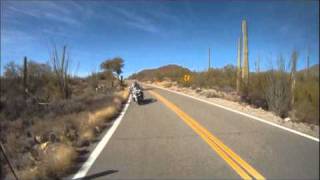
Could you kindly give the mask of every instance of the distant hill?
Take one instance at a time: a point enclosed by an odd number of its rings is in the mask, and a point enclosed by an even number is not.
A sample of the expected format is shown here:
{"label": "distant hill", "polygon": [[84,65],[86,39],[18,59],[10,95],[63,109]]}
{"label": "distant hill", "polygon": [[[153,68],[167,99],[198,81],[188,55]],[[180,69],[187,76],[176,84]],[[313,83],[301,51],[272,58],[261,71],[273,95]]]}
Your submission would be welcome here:
{"label": "distant hill", "polygon": [[142,81],[153,80],[163,80],[164,78],[168,78],[172,80],[177,80],[177,79],[182,77],[183,75],[191,72],[189,69],[178,65],[170,64],[172,65],[168,65],[164,66],[154,69],[149,69],[143,70],[130,76],[129,79],[137,79]]}
{"label": "distant hill", "polygon": [[[316,64],[314,65],[309,68],[309,72],[311,76],[314,76],[319,77],[319,66],[320,68],[319,64]],[[298,74],[305,74],[307,71],[307,69],[303,69],[299,71],[298,70]]]}
{"label": "distant hill", "polygon": [[[158,68],[150,69],[146,69],[139,72],[131,75],[128,79],[136,79],[142,81],[154,80],[158,80],[169,79],[177,81],[180,80],[183,75],[193,73],[189,69],[178,65],[172,64],[168,65],[166,65]],[[309,68],[309,72],[311,76],[315,77],[319,77],[319,71],[320,67],[319,64],[315,64]],[[218,70],[222,70],[231,69],[235,70],[235,67],[231,65],[228,65],[221,69],[215,69],[216,71]],[[298,75],[302,75],[306,74],[307,70],[303,69],[298,71],[297,72]]]}

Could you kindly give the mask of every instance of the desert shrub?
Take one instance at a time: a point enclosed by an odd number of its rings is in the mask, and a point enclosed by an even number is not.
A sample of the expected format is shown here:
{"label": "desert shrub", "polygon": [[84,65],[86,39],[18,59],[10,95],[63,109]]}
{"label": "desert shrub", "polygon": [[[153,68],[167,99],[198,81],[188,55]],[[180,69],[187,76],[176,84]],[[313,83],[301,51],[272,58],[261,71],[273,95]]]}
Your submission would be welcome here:
{"label": "desert shrub", "polygon": [[[96,73],[92,73],[91,76],[88,77],[88,79],[90,86],[94,89],[98,87],[99,81],[99,75]],[[104,77],[103,75],[102,77]]]}
{"label": "desert shrub", "polygon": [[[0,138],[7,150],[8,155],[12,161],[15,168],[22,179],[46,179],[51,178],[58,179],[62,173],[70,167],[76,154],[73,146],[81,146],[81,138],[91,140],[100,132],[106,121],[114,117],[120,110],[123,102],[127,99],[127,93],[123,92],[124,87],[118,88],[120,82],[112,83],[115,87],[111,87],[111,82],[114,77],[112,73],[97,73],[87,78],[72,77],[69,73],[69,61],[66,55],[66,47],[64,47],[60,57],[55,47],[51,59],[52,65],[28,61],[24,68],[20,65],[10,61],[5,67],[3,76],[1,76],[1,85]],[[105,88],[103,92],[97,92],[94,87],[103,84],[109,84],[109,88]],[[118,77],[121,73],[121,68],[124,66],[122,61],[119,68],[111,68]],[[0,180],[6,172],[1,171],[8,168],[6,164],[3,168],[2,163],[0,169],[1,173]],[[112,77],[106,77],[108,74]]]}
{"label": "desert shrub", "polygon": [[296,120],[298,120],[297,119],[301,121],[319,125],[319,77],[315,76],[304,77],[304,75],[300,74],[297,79],[297,82],[295,92],[295,103],[293,106],[292,118]]}
{"label": "desert shrub", "polygon": [[253,105],[256,107],[260,107],[267,110],[268,106],[265,95],[266,88],[268,87],[267,81],[268,73],[264,72],[260,72],[262,73],[250,73],[250,79],[248,95],[248,103]]}
{"label": "desert shrub", "polygon": [[[250,72],[249,81],[248,93],[244,93],[241,91],[238,98],[233,98],[252,105],[256,107],[260,107],[273,112],[281,117],[286,117],[290,114],[293,119],[314,124],[319,124],[319,65],[315,65],[309,69],[301,70],[296,73],[296,87],[294,91],[294,105],[291,104],[292,95],[291,88],[292,78],[289,69],[290,68],[295,71],[295,66],[298,57],[297,52],[293,51],[289,67],[286,66],[286,60],[281,56],[278,57],[277,68],[262,72]],[[236,85],[236,67],[232,65],[228,65],[220,69],[213,69],[202,71],[198,71],[192,72],[179,66],[170,65],[154,69],[144,70],[129,77],[131,78],[146,81],[155,81],[164,80],[165,83],[168,80],[177,82],[179,86],[187,87],[191,87],[192,89],[203,88],[213,89],[217,91],[221,91],[227,93],[235,93]],[[208,97],[223,97],[219,94],[210,92],[202,93],[202,94]],[[184,74],[191,74],[191,82],[185,82],[183,78]],[[243,90],[243,86],[239,89]]]}
{"label": "desert shrub", "polygon": [[[191,75],[191,81],[189,85],[191,86],[205,88],[212,88],[226,92],[229,92],[234,91],[235,87],[236,72],[236,68],[232,65],[226,65],[224,68],[220,69],[211,69],[208,71],[193,72]],[[178,82],[180,82],[180,84],[183,84],[183,80]]]}
{"label": "desert shrub", "polygon": [[[52,81],[54,77],[51,68],[48,64],[45,64],[37,63],[33,61],[29,61],[28,64],[28,76],[27,80],[28,90],[32,95],[36,96],[37,99],[42,102],[48,102],[53,89],[55,88],[54,85],[53,81]],[[39,87],[43,87],[44,88],[39,88]]]}
{"label": "desert shrub", "polygon": [[[53,157],[46,157],[49,155],[43,155],[43,150],[34,150],[35,148],[52,143],[57,143],[62,144],[63,148],[68,150],[64,153],[69,154],[68,148],[64,148],[66,146],[70,147],[70,145],[78,146],[85,141],[91,141],[96,135],[96,133],[101,131],[100,126],[103,126],[103,122],[113,117],[117,114],[128,95],[127,90],[117,91],[115,93],[114,89],[110,89],[107,93],[92,93],[92,91],[84,92],[80,96],[75,96],[71,99],[59,99],[52,101],[47,105],[37,108],[36,104],[31,104],[23,108],[23,113],[19,113],[19,117],[8,121],[7,115],[2,110],[0,114],[0,139],[8,149],[8,152],[19,174],[25,179],[41,179],[51,177],[59,177],[70,165],[71,160],[57,155],[60,151],[59,149],[52,150]],[[40,137],[39,141],[35,142],[35,137]],[[39,142],[43,144],[36,144]],[[30,154],[30,152],[37,152]],[[73,153],[71,153],[71,158]]]}
{"label": "desert shrub", "polygon": [[207,98],[219,98],[220,96],[217,92],[213,91],[208,91],[210,92],[206,92],[205,95]]}
{"label": "desert shrub", "polygon": [[[5,99],[4,104],[3,112],[7,119],[12,120],[17,118],[20,117],[21,113],[25,110],[26,104],[22,95],[18,95],[14,98],[12,98],[12,99],[9,97],[7,96],[3,99]],[[10,99],[6,99],[9,98],[10,98]]]}
{"label": "desert shrub", "polygon": [[291,97],[290,88],[290,84],[289,75],[285,72],[281,70],[277,71],[271,71],[268,75],[267,80],[268,86],[265,91],[265,95],[268,106],[268,109],[274,112],[281,117],[285,117],[287,116],[290,109],[290,101]]}
{"label": "desert shrub", "polygon": [[268,105],[268,109],[272,111],[281,117],[285,117],[287,116],[290,109],[291,109],[290,105],[291,97],[291,82],[290,75],[287,71],[285,64],[285,59],[281,56],[280,55],[277,62],[278,66],[276,70],[273,69],[268,72],[267,72],[266,76],[267,86],[265,90],[265,97]]}
{"label": "desert shrub", "polygon": [[39,112],[39,103],[47,102],[54,98],[57,94],[57,89],[53,79],[53,74],[49,65],[46,64],[36,63],[30,60],[27,65],[28,72],[27,75],[27,93],[25,92],[22,79],[23,70],[21,66],[14,63],[10,62],[5,66],[5,70],[3,80],[3,98],[2,96],[3,104],[3,111],[7,119],[12,120],[27,114],[31,115]]}

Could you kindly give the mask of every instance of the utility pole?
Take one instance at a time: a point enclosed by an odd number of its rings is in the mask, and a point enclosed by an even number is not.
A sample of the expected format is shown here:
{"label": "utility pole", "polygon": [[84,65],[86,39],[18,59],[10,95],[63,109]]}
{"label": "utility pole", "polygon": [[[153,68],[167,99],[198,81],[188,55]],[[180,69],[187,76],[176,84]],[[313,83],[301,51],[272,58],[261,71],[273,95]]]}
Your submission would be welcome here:
{"label": "utility pole", "polygon": [[208,52],[208,71],[210,71],[211,67],[211,53],[210,55],[211,51],[209,47]]}

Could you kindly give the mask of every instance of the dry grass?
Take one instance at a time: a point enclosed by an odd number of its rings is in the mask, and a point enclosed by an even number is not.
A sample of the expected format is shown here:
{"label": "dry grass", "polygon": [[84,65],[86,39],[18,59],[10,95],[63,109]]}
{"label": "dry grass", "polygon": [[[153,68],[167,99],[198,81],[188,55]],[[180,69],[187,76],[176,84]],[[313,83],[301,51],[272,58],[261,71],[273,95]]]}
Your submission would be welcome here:
{"label": "dry grass", "polygon": [[[115,93],[108,99],[108,103],[101,103],[100,100],[94,101],[98,103],[101,108],[97,110],[84,111],[64,115],[56,116],[46,119],[36,118],[31,119],[33,124],[28,131],[30,131],[33,137],[39,137],[39,144],[32,145],[30,147],[34,153],[32,154],[21,154],[21,153],[25,146],[23,142],[27,140],[22,133],[18,134],[11,130],[9,134],[5,137],[6,141],[6,145],[10,147],[10,155],[14,156],[18,155],[27,159],[31,157],[33,159],[17,167],[18,174],[21,179],[39,179],[56,178],[60,177],[73,165],[73,161],[77,156],[75,149],[76,146],[83,144],[83,142],[88,143],[92,142],[105,126],[107,121],[109,121],[117,115],[121,109],[123,103],[127,100],[129,93],[127,89],[125,89]],[[19,132],[26,132],[19,129],[24,129],[22,121],[18,121],[7,125],[9,129],[15,129]],[[17,156],[16,162],[22,163]],[[51,135],[53,134],[55,141],[52,141]],[[28,140],[32,140],[31,136]]]}
{"label": "dry grass", "polygon": [[43,179],[58,177],[68,170],[72,167],[73,162],[77,156],[77,154],[74,148],[70,145],[65,144],[61,143],[52,143],[54,144],[47,143],[43,143],[39,149],[42,153],[41,154],[41,161],[37,162],[37,164],[31,167],[26,167],[23,169],[18,171],[18,175],[20,179],[26,180]]}
{"label": "dry grass", "polygon": [[[1,100],[2,108],[0,114],[0,140],[5,146],[7,153],[11,160],[21,179],[38,179],[59,178],[59,174],[63,173],[72,163],[73,158],[77,155],[73,148],[80,146],[84,140],[90,143],[101,131],[106,126],[106,122],[110,120],[116,116],[120,110],[123,102],[127,99],[128,93],[116,82],[112,88],[109,83],[111,77],[103,77],[98,74],[96,85],[91,84],[90,78],[73,78],[68,81],[68,87],[63,88],[71,90],[70,93],[62,92],[52,67],[45,64],[40,64],[30,61],[27,65],[28,73],[28,79],[27,83],[28,95],[25,97],[25,83],[22,82],[24,75],[23,66],[12,63],[8,66],[6,66],[4,75],[1,79],[4,85],[1,90]],[[7,172],[3,173],[2,169],[8,169],[7,165],[1,163],[0,172],[0,179],[10,176]],[[97,85],[104,85],[102,91],[95,91]]]}
{"label": "dry grass", "polygon": [[79,132],[80,136],[79,134],[79,140],[82,142],[87,142],[92,141],[95,137],[95,135],[93,129],[87,128],[89,129],[84,130]]}
{"label": "dry grass", "polygon": [[95,128],[99,128],[99,129],[104,126],[104,123],[116,116],[119,110],[113,102],[112,104],[106,107],[101,109],[94,112],[82,112],[81,114],[78,118],[74,118],[72,121],[78,133],[80,142],[92,141],[95,137],[96,135],[94,131]]}
{"label": "dry grass", "polygon": [[90,141],[94,139],[96,135],[94,129],[99,129],[99,130],[104,127],[104,123],[110,120],[115,117],[120,110],[121,109],[122,103],[126,101],[129,95],[129,93],[127,89],[123,90],[115,93],[112,103],[108,106],[94,112],[88,112],[85,114],[83,114],[81,119],[74,120],[73,123],[77,124],[79,131],[79,137],[80,141],[84,142],[85,141]]}
{"label": "dry grass", "polygon": [[172,82],[166,81],[161,81],[163,82],[159,82],[159,85],[163,87],[168,88],[172,86],[174,84]]}
{"label": "dry grass", "polygon": [[22,170],[18,172],[18,177],[23,180],[37,180],[42,178],[40,177],[46,177],[46,172],[44,170],[46,169],[42,167],[43,168],[37,167],[39,166],[34,166],[34,167]]}
{"label": "dry grass", "polygon": [[112,104],[111,106],[104,108],[89,115],[89,124],[95,125],[99,125],[106,120],[110,119],[115,116],[117,112],[117,108],[115,104]]}
{"label": "dry grass", "polygon": [[129,92],[127,88],[123,90],[115,93],[116,98],[117,97],[120,97],[121,101],[124,102],[126,101],[129,95]]}
{"label": "dry grass", "polygon": [[72,146],[65,144],[59,143],[55,143],[57,144],[50,144],[45,150],[45,156],[43,159],[44,167],[46,167],[46,174],[50,175],[55,176],[67,171],[72,165],[74,160],[77,156],[77,154],[75,150]]}

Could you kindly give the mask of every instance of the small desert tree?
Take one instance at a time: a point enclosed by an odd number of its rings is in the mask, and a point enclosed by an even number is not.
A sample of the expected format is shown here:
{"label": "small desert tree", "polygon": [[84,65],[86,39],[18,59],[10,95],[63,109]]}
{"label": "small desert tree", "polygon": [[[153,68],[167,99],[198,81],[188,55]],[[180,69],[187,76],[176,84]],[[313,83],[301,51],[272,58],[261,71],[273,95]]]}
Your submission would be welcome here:
{"label": "small desert tree", "polygon": [[3,92],[3,104],[4,102],[3,111],[1,111],[5,114],[7,119],[15,119],[20,112],[25,108],[26,104],[22,83],[22,77],[23,71],[22,73],[23,68],[19,65],[12,61],[10,62],[4,66],[4,74],[3,81],[4,85]]}
{"label": "small desert tree", "polygon": [[20,94],[23,92],[21,84],[21,78],[22,70],[21,66],[12,61],[9,62],[9,63],[4,66],[4,86],[5,91],[9,93],[9,94],[13,93],[14,94]]}
{"label": "small desert tree", "polygon": [[[122,73],[122,69],[124,66],[124,61],[123,59],[119,57],[114,57],[116,58],[106,60],[100,65],[101,69],[103,69],[106,75],[110,74],[110,71],[113,75],[114,73],[119,81],[120,74]],[[110,79],[112,79],[111,82],[112,80],[112,85],[113,87],[113,77]]]}
{"label": "small desert tree", "polygon": [[43,102],[47,102],[53,95],[54,88],[54,84],[55,82],[53,77],[55,76],[49,64],[47,63],[38,63],[34,61],[30,60],[29,61],[27,65],[28,73],[28,79],[27,86],[28,90],[27,94],[36,97],[39,101]]}
{"label": "small desert tree", "polygon": [[12,79],[18,79],[21,73],[21,67],[14,62],[12,61],[11,61],[7,64],[6,64],[4,68],[5,70],[4,74],[5,78]]}

